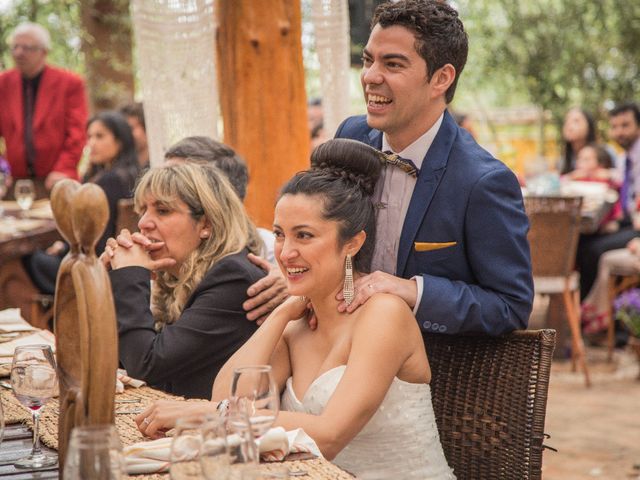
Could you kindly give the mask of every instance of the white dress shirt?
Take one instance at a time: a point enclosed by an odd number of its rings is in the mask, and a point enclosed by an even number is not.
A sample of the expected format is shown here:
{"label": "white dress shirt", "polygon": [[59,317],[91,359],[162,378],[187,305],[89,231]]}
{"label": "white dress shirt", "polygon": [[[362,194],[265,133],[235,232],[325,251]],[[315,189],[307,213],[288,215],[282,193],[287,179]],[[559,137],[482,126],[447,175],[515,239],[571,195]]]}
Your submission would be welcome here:
{"label": "white dress shirt", "polygon": [[[378,206],[376,236],[376,241],[372,263],[372,271],[379,270],[396,276],[396,271],[399,242],[406,215],[417,179],[396,167],[388,165],[383,170],[374,194],[374,200]],[[430,129],[403,150],[396,153],[402,158],[412,160],[420,170],[423,161],[442,123],[444,115],[443,113]],[[415,276],[418,292],[414,313],[418,310],[423,288],[422,276]],[[385,133],[382,140],[382,151],[393,151],[389,145]]]}

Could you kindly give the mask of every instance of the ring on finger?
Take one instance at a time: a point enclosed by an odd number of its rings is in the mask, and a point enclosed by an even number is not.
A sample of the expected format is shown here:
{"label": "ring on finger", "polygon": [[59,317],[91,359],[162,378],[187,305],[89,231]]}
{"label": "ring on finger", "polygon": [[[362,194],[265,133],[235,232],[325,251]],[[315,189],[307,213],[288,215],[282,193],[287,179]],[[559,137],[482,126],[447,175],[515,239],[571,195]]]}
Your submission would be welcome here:
{"label": "ring on finger", "polygon": [[145,425],[149,425],[150,421],[151,420],[147,417],[145,417],[142,422]]}

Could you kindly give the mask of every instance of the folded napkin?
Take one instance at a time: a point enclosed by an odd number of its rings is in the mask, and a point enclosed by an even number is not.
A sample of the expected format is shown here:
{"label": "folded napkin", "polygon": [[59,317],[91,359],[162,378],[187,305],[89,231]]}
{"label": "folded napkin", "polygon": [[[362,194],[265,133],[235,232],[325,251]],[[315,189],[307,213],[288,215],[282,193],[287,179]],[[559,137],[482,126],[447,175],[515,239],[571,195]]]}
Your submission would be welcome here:
{"label": "folded napkin", "polygon": [[13,332],[23,332],[36,330],[36,328],[31,325],[22,318],[20,312],[20,308],[11,308],[0,311],[0,332],[4,333]]}
{"label": "folded napkin", "polygon": [[122,369],[117,369],[116,388],[116,393],[123,393],[125,389],[125,386],[130,386],[136,388],[146,385],[146,382],[128,376],[126,370]]}
{"label": "folded napkin", "polygon": [[27,336],[20,337],[12,341],[0,344],[0,357],[12,357],[16,347],[30,345],[43,344],[51,346],[52,349],[55,353],[55,337],[49,330],[38,330],[37,332]]}
{"label": "folded napkin", "polygon": [[[314,441],[300,428],[287,432],[281,426],[271,429],[257,441],[262,461],[282,461],[289,453],[308,452],[322,458],[322,455]],[[128,474],[148,474],[165,472],[169,470],[170,462],[171,436],[156,440],[137,443],[123,449]],[[230,445],[238,441],[237,435],[230,435],[227,440]]]}

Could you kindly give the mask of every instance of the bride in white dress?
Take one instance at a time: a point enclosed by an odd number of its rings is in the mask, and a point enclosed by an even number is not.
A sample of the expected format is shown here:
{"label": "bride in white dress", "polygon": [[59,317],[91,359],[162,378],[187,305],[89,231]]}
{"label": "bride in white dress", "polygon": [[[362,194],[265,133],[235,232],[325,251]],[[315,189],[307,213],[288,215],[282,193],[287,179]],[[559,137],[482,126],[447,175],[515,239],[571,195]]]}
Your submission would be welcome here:
{"label": "bride in white dress", "polygon": [[[313,438],[325,457],[362,479],[429,479],[446,480],[455,478],[444,457],[433,413],[429,383],[431,374],[420,330],[410,308],[400,296],[377,293],[351,314],[338,310],[342,291],[347,298],[350,280],[345,278],[347,257],[352,258],[354,277],[368,269],[373,249],[375,213],[371,197],[381,169],[381,153],[360,142],[339,139],[326,142],[313,151],[311,170],[299,173],[285,185],[275,211],[276,257],[288,283],[290,298],[276,309],[245,345],[233,355],[217,376],[213,389],[212,400],[219,400],[227,397],[233,369],[244,365],[271,364],[282,393],[282,409],[276,423],[288,430],[301,427]],[[312,329],[304,314],[313,309],[318,328]]]}

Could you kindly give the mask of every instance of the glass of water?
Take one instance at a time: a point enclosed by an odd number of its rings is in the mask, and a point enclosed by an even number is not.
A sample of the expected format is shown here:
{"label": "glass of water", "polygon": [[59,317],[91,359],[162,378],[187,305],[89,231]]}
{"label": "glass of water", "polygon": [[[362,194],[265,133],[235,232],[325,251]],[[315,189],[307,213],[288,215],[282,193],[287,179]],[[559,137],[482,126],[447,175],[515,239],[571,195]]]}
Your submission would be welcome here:
{"label": "glass of water", "polygon": [[191,417],[177,420],[171,444],[170,457],[170,478],[173,480],[191,480],[202,479],[202,468],[200,462],[200,454],[203,441],[202,431],[202,427],[205,421],[204,418],[195,418]]}
{"label": "glass of water", "polygon": [[35,199],[35,187],[33,181],[29,179],[21,179],[16,181],[14,191],[14,195],[17,202],[20,208],[23,212],[30,209]]}
{"label": "glass of water", "polygon": [[96,425],[90,426],[75,427],[72,431],[64,469],[64,480],[82,480],[86,479],[119,480],[125,477],[125,466],[122,451],[122,445],[114,425]]}

